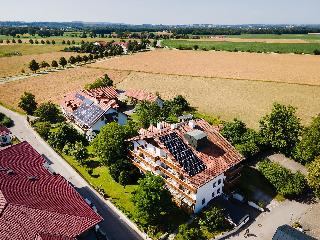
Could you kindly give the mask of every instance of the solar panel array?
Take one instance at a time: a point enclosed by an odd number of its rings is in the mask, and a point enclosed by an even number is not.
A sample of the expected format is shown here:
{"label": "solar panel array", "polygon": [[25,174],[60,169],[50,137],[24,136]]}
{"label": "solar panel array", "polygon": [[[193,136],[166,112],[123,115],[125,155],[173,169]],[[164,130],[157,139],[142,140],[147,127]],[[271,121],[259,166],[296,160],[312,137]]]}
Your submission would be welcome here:
{"label": "solar panel array", "polygon": [[201,172],[207,168],[207,167],[194,153],[182,140],[177,134],[178,133],[170,133],[159,138],[160,140],[166,147],[174,157],[179,163],[179,164],[191,177]]}
{"label": "solar panel array", "polygon": [[84,100],[86,98],[78,93],[77,94],[76,92],[75,97],[81,100]]}
{"label": "solar panel array", "polygon": [[84,124],[88,126],[92,126],[96,121],[97,119],[101,117],[101,116],[105,111],[98,106],[91,103],[93,103],[94,102],[84,101],[80,106],[80,107],[73,112],[74,117],[80,121]]}

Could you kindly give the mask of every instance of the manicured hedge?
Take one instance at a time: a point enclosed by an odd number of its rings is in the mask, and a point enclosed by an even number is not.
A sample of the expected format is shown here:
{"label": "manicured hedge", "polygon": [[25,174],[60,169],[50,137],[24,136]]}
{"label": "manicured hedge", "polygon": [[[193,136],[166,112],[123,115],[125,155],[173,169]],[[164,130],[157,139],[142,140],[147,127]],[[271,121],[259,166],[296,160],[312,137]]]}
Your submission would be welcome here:
{"label": "manicured hedge", "polygon": [[268,160],[262,160],[258,165],[258,169],[275,188],[277,192],[281,194],[286,197],[292,197],[297,196],[303,193],[307,185],[304,176],[300,172],[294,173],[278,164],[279,163],[274,163]]}

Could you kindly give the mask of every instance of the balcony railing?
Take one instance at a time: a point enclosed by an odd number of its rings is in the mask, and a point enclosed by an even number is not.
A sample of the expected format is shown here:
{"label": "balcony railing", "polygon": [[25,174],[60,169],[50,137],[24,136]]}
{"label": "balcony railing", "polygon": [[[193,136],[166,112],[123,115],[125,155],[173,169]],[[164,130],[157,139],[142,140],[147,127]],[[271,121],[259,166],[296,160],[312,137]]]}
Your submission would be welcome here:
{"label": "balcony railing", "polygon": [[[163,172],[171,178],[172,178],[180,184],[185,187],[191,191],[195,193],[197,192],[197,189],[191,185],[182,180],[177,176],[170,172],[164,168],[160,166],[159,166]],[[141,148],[138,149],[142,152],[142,153],[155,160],[156,162],[157,158],[162,162],[164,163],[171,168],[177,171],[181,171],[181,168],[176,167],[175,165],[171,163],[166,159],[163,157],[155,157],[151,154]]]}

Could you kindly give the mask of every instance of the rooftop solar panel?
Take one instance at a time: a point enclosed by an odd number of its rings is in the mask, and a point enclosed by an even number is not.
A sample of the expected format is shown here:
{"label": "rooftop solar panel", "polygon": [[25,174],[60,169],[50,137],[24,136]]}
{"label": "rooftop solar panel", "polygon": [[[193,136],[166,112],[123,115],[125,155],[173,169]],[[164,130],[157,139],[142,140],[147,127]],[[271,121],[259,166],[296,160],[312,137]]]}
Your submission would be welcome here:
{"label": "rooftop solar panel", "polygon": [[76,92],[75,97],[81,100],[84,100],[86,98],[78,93],[77,94]]}
{"label": "rooftop solar panel", "polygon": [[182,140],[176,133],[170,133],[159,138],[162,143],[167,147],[169,151],[174,157],[178,162],[179,164],[191,177],[201,172],[206,169],[206,166],[194,153]]}
{"label": "rooftop solar panel", "polygon": [[90,99],[85,98],[83,101],[84,103],[88,105],[92,105],[94,102]]}
{"label": "rooftop solar panel", "polygon": [[93,105],[89,105],[85,103],[83,103],[80,107],[73,112],[73,114],[77,120],[88,126],[92,126],[97,120],[99,118],[100,118],[105,111],[100,108],[99,106]]}

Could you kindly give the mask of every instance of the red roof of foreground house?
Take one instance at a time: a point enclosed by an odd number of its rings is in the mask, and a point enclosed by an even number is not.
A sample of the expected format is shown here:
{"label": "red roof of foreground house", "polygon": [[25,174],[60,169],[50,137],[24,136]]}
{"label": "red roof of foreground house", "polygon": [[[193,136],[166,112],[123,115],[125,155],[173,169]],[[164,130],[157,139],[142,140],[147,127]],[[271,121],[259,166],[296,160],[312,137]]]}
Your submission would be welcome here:
{"label": "red roof of foreground house", "polygon": [[0,136],[2,136],[6,135],[11,134],[11,131],[6,127],[0,124]]}
{"label": "red roof of foreground house", "polygon": [[[161,129],[151,126],[147,129],[142,129],[139,131],[140,135],[130,140],[135,140],[144,139],[146,142],[150,141],[165,152],[170,159],[175,163],[177,168],[180,168],[180,172],[194,187],[199,187],[225,172],[232,167],[241,162],[244,158],[219,132],[219,128],[211,125],[203,119],[196,120],[193,120],[195,125],[193,128],[186,122],[177,124],[175,128],[170,127],[173,125],[166,123],[162,123],[162,127]],[[166,146],[161,142],[160,137],[171,133],[176,133],[194,154],[206,165],[206,169],[195,175],[191,176],[182,168]],[[192,131],[196,129],[203,131],[206,135],[209,143],[205,148],[200,151],[198,151],[191,146],[184,137],[185,133]]]}
{"label": "red roof of foreground house", "polygon": [[158,97],[154,94],[147,92],[143,90],[127,90],[125,93],[126,96],[136,99],[140,101],[144,101],[155,102]]}
{"label": "red roof of foreground house", "polygon": [[103,219],[93,211],[90,207],[66,180],[61,175],[53,175],[44,167],[45,159],[26,142],[21,143],[0,151],[0,239],[9,240],[68,240],[73,239],[94,226]]}

